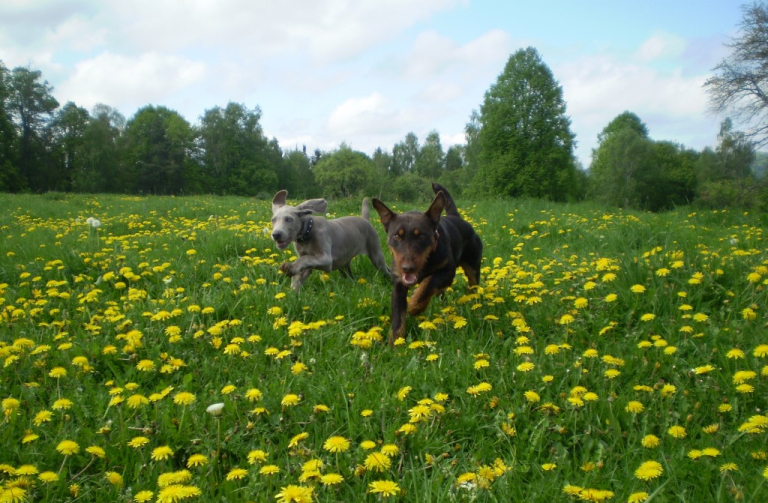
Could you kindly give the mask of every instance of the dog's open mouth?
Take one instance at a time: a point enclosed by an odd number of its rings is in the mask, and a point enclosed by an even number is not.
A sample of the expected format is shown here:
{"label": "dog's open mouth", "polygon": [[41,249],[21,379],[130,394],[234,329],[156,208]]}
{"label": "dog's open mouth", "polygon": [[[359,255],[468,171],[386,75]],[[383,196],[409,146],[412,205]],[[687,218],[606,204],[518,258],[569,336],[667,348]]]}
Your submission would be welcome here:
{"label": "dog's open mouth", "polygon": [[291,241],[287,240],[282,241],[280,240],[275,239],[275,242],[278,248],[280,249],[284,249],[290,245]]}
{"label": "dog's open mouth", "polygon": [[418,278],[417,274],[409,273],[403,273],[401,278],[404,285],[409,286],[416,284]]}

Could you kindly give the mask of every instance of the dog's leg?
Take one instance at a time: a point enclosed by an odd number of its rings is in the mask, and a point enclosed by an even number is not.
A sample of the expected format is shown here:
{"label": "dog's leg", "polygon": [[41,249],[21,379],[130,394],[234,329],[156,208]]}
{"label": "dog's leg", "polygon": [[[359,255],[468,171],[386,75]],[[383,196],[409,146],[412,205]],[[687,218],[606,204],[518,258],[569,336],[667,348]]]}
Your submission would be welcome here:
{"label": "dog's leg", "polygon": [[426,278],[420,283],[408,302],[408,313],[411,315],[418,315],[424,312],[427,308],[432,297],[442,293],[451,285],[455,276],[455,268],[450,268],[439,271],[433,275]]}
{"label": "dog's leg", "polygon": [[351,269],[350,264],[347,264],[347,265],[340,267],[339,270],[342,275],[348,278],[353,280],[355,279]]}
{"label": "dog's leg", "polygon": [[381,249],[377,247],[373,249],[369,249],[368,256],[374,266],[380,271],[385,273],[389,276],[391,273],[389,268],[386,263],[386,260]]}
{"label": "dog's leg", "polygon": [[405,336],[405,322],[407,306],[407,296],[408,288],[400,283],[396,282],[393,289],[392,298],[392,308],[391,329],[388,344],[393,347],[395,339]]}
{"label": "dog's leg", "polygon": [[298,293],[304,283],[311,273],[313,269],[307,269],[302,271],[298,274],[291,277],[291,286],[294,291]]}
{"label": "dog's leg", "polygon": [[469,286],[472,287],[479,284],[480,271],[482,258],[482,242],[478,236],[474,235],[470,243],[465,248],[460,265],[464,271],[468,281]]}

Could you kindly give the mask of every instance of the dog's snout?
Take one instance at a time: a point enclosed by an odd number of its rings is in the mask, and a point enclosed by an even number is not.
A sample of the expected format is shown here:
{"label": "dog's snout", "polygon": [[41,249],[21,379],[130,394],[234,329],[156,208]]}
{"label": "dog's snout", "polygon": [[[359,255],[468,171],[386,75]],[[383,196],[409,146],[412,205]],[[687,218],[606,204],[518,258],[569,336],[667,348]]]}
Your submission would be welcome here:
{"label": "dog's snout", "polygon": [[272,232],[272,238],[275,240],[282,240],[284,239],[284,235],[282,231],[280,231],[276,230]]}
{"label": "dog's snout", "polygon": [[416,271],[416,268],[414,264],[407,263],[409,264],[402,264],[402,269],[404,273],[412,273]]}

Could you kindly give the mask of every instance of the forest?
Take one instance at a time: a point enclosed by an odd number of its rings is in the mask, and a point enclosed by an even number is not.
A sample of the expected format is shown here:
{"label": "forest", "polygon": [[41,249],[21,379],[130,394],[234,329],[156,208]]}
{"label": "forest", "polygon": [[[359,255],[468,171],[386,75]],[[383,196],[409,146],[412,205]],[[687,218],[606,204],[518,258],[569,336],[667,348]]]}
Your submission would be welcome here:
{"label": "forest", "polygon": [[[590,166],[582,166],[574,155],[575,139],[562,88],[535,48],[529,47],[512,53],[497,79],[486,92],[483,102],[470,114],[465,129],[465,143],[444,148],[437,130],[420,139],[412,131],[392,147],[379,147],[370,155],[343,143],[333,151],[282,148],[276,138],[268,138],[261,125],[262,108],[234,102],[210,108],[193,124],[175,111],[161,105],[145,105],[128,119],[108,104],[98,104],[90,111],[70,101],[62,106],[53,95],[53,88],[39,71],[29,67],[8,68],[0,60],[0,191],[42,193],[47,191],[157,195],[217,194],[267,198],[280,189],[287,189],[292,196],[344,198],[372,195],[392,200],[411,201],[429,196],[428,181],[438,180],[460,197],[482,198],[493,197],[535,198],[554,201],[592,200],[611,206],[649,211],[662,211],[685,205],[768,209],[765,174],[768,157],[756,151],[761,145],[754,133],[739,131],[727,115],[722,121],[716,144],[698,151],[671,140],[655,140],[640,116],[627,110],[605,125],[592,152]],[[744,64],[734,52],[735,64],[725,60],[705,86],[725,113],[734,95],[729,72],[761,63],[761,54]],[[756,29],[768,40],[765,20]]]}

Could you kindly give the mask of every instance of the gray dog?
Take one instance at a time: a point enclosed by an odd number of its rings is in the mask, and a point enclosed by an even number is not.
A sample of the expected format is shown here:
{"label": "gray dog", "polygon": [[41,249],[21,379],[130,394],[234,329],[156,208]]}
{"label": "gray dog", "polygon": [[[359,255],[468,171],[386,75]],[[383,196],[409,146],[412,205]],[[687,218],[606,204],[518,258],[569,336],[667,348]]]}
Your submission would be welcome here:
{"label": "gray dog", "polygon": [[346,277],[353,277],[350,267],[351,260],[357,255],[366,254],[377,269],[390,275],[380,244],[379,237],[369,221],[368,198],[363,199],[361,217],[346,217],[330,220],[320,216],[312,216],[312,213],[326,213],[327,203],[324,199],[310,199],[294,207],[286,204],[287,190],[281,190],[274,197],[272,203],[272,237],[279,249],[285,249],[293,241],[298,257],[296,261],[283,263],[279,269],[292,278],[291,286],[297,293],[313,269],[329,272],[337,269]]}

